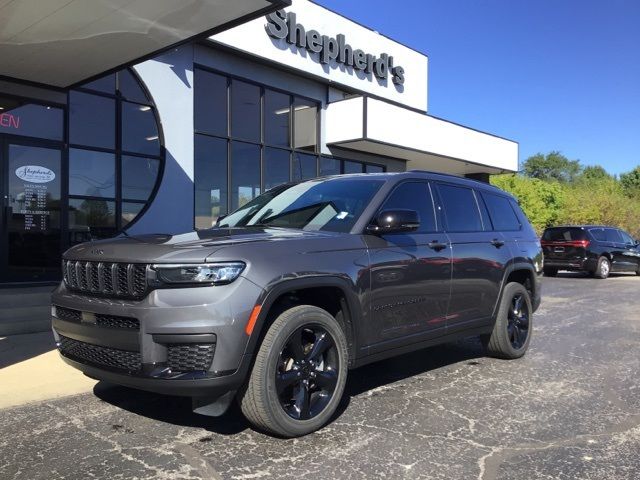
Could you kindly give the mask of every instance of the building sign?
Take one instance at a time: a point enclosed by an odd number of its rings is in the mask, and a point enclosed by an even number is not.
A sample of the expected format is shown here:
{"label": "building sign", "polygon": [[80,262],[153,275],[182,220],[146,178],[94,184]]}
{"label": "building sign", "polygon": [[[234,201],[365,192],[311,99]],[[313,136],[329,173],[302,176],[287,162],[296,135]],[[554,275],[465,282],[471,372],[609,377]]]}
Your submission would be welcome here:
{"label": "building sign", "polygon": [[20,117],[13,115],[9,113],[0,113],[0,127],[19,129],[20,127]]}
{"label": "building sign", "polygon": [[335,37],[323,35],[316,30],[308,30],[296,21],[296,13],[279,10],[267,16],[267,23],[265,29],[268,35],[277,39],[285,39],[290,44],[303,48],[312,53],[318,54],[321,64],[328,64],[332,61],[363,71],[368,74],[372,73],[380,79],[387,79],[391,74],[392,82],[396,85],[403,85],[405,80],[405,72],[403,67],[394,65],[394,57],[386,53],[382,53],[377,56],[359,49],[355,49],[346,42],[345,34],[339,34]]}

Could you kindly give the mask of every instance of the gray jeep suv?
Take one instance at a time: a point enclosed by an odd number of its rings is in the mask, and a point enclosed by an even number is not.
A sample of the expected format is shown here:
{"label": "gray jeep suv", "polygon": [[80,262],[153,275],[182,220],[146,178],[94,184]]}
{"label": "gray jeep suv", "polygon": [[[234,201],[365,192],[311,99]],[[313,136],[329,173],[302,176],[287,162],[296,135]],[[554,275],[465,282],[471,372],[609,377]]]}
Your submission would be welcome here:
{"label": "gray jeep suv", "polygon": [[128,236],[78,245],[68,250],[63,257],[64,280],[53,294],[53,330],[63,360],[93,378],[153,392],[192,397],[194,412],[219,416],[237,398],[246,417],[259,429],[285,437],[304,435],[323,426],[332,417],[344,391],[348,370],[405,352],[478,334],[491,355],[511,359],[521,357],[528,348],[532,330],[532,315],[540,303],[539,279],[543,268],[540,241],[512,196],[488,185],[457,177],[423,172],[408,172],[392,174],[366,174],[329,177],[279,186],[259,196],[221,220],[215,228],[177,235]]}

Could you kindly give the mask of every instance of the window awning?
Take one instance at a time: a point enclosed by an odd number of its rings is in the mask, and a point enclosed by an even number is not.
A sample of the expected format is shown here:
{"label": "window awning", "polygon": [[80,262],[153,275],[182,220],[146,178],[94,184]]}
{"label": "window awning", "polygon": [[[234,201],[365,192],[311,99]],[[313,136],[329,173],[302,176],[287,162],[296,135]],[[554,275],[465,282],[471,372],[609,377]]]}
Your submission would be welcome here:
{"label": "window awning", "polygon": [[46,0],[0,0],[0,76],[29,81],[59,87],[68,87],[104,73],[142,60],[190,40],[211,35],[290,4],[290,0]]}
{"label": "window awning", "polygon": [[518,168],[518,143],[379,100],[367,97],[359,96],[328,104],[326,111],[326,141],[327,145],[396,158],[407,161],[407,169],[417,169],[465,175],[469,174],[515,172]]}

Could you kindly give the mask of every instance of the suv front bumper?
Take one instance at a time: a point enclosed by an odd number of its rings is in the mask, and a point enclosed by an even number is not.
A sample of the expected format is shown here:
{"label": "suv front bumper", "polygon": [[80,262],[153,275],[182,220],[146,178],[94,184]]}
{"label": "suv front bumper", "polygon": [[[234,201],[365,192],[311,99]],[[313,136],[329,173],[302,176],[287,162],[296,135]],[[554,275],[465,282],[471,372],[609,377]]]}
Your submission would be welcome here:
{"label": "suv front bumper", "polygon": [[243,330],[262,289],[241,276],[235,281],[228,285],[208,287],[178,288],[153,290],[141,301],[106,298],[81,294],[68,290],[63,284],[53,293],[52,324],[54,335],[64,361],[93,378],[144,390],[175,395],[194,396],[216,396],[238,388],[245,379],[252,357],[245,351],[249,338]]}

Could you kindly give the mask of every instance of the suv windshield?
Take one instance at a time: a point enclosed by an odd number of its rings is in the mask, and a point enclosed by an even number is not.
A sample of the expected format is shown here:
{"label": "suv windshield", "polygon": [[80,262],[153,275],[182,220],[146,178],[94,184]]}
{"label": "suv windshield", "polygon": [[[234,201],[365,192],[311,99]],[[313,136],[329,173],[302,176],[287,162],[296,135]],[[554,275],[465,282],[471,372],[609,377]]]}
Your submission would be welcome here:
{"label": "suv windshield", "polygon": [[349,232],[373,196],[385,181],[371,179],[346,177],[340,178],[317,179],[295,184],[286,184],[272,189],[256,198],[220,221],[218,227],[279,227],[315,231]]}
{"label": "suv windshield", "polygon": [[586,232],[582,228],[570,227],[558,227],[546,229],[543,235],[542,239],[545,241],[558,241],[560,242],[569,241],[586,240],[587,238]]}

